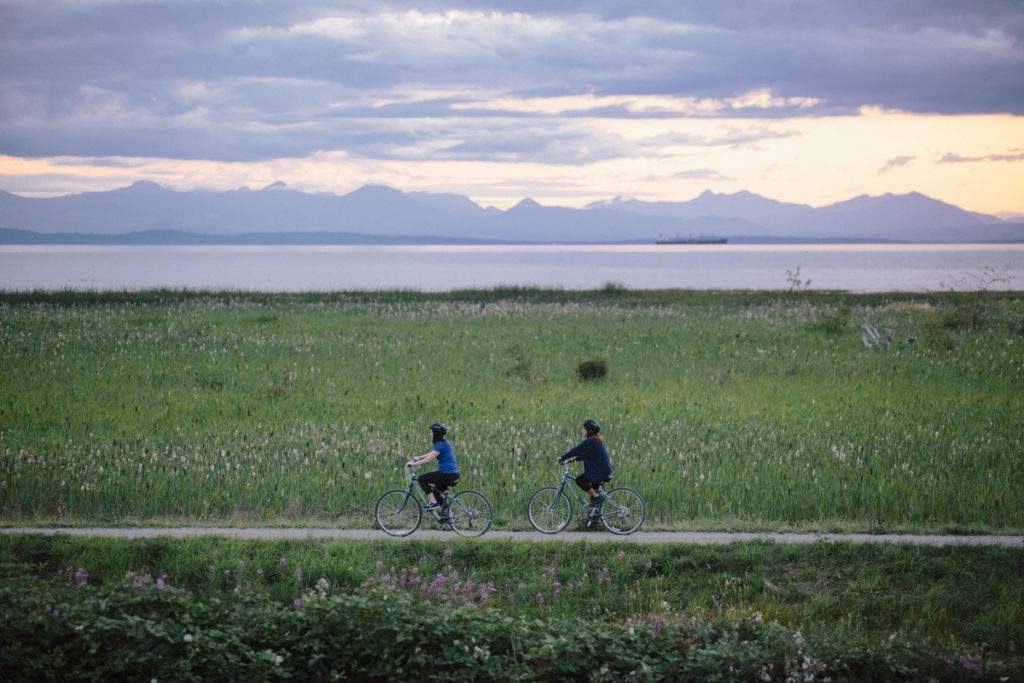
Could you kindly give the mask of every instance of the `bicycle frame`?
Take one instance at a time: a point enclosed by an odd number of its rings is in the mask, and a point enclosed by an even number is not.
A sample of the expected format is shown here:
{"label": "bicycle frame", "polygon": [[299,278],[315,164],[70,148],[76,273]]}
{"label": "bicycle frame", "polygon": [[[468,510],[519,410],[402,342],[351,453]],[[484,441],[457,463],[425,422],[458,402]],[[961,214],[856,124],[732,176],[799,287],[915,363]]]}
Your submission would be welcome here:
{"label": "bicycle frame", "polygon": [[[409,474],[409,482],[406,491],[406,497],[398,512],[402,511],[410,498],[413,498],[420,502],[421,506],[425,509],[429,503],[427,496],[423,493],[421,488],[417,486],[418,476],[410,467],[406,466],[406,470]],[[444,494],[444,503],[440,508],[429,510],[438,522],[444,522],[450,515],[448,514],[450,507],[453,502],[460,505],[465,511],[465,508],[456,500],[452,494]],[[431,485],[436,497],[439,493],[435,486]]]}
{"label": "bicycle frame", "polygon": [[[567,464],[563,464],[563,476],[555,495],[555,500],[562,493],[568,492],[582,510],[586,510],[590,502],[589,498],[586,500],[577,492],[575,487],[569,485],[569,481],[575,483],[569,473],[569,468]],[[591,515],[591,519],[601,519],[606,515],[598,509],[596,513]],[[606,502],[609,503],[618,510],[622,507],[615,501],[610,498],[606,498]],[[598,486],[596,490],[600,493],[604,484]]]}

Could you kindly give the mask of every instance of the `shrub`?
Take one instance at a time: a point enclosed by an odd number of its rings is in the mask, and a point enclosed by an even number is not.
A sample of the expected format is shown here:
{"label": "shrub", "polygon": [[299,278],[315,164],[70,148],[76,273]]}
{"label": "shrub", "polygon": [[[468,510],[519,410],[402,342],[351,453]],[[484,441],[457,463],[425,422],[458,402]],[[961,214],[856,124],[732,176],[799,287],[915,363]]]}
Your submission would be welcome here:
{"label": "shrub", "polygon": [[848,328],[851,311],[848,306],[842,306],[837,310],[823,315],[816,321],[810,325],[811,328],[827,335],[834,336],[846,332]]}
{"label": "shrub", "polygon": [[943,317],[933,310],[927,313],[922,324],[922,338],[925,345],[930,348],[938,350],[951,350],[955,347],[953,340],[949,333]]}
{"label": "shrub", "polygon": [[958,304],[942,313],[941,320],[942,326],[949,330],[972,329],[979,325],[980,319],[979,312],[980,306],[976,301],[966,301]]}
{"label": "shrub", "polygon": [[592,359],[580,363],[576,369],[577,376],[583,381],[592,381],[602,379],[606,377],[608,370],[607,360],[602,359]]}
{"label": "shrub", "polygon": [[961,679],[966,676],[993,679],[1024,674],[1021,660],[991,661],[976,653],[931,653],[894,636],[881,644],[856,642],[841,634],[805,639],[801,632],[759,619],[710,621],[678,614],[644,614],[623,622],[526,619],[475,607],[437,607],[383,587],[351,595],[330,595],[329,590],[313,591],[289,606],[260,595],[200,598],[166,585],[143,581],[113,587],[55,585],[36,579],[20,579],[0,584],[0,677],[6,680],[199,680],[228,678],[242,680],[392,680],[397,679],[511,681],[528,680],[692,680]]}

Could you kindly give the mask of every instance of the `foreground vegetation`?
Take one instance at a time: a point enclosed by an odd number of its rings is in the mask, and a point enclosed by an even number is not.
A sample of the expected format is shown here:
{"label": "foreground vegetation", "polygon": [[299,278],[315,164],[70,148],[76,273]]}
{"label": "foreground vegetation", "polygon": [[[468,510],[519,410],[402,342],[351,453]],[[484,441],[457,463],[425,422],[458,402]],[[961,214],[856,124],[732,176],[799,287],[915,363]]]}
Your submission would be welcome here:
{"label": "foreground vegetation", "polygon": [[[590,292],[499,290],[428,294],[411,292],[286,295],[170,292],[2,294],[0,300],[0,512],[3,522],[148,522],[160,520],[366,524],[377,495],[402,484],[401,463],[428,448],[426,424],[446,420],[464,471],[463,486],[483,490],[495,505],[497,526],[523,528],[528,494],[559,477],[552,461],[577,439],[580,418],[591,415],[604,425],[618,481],[640,490],[649,504],[648,527],[782,528],[807,526],[879,529],[1024,530],[1024,390],[1024,294],[1011,293],[857,295],[807,292],[638,292],[612,288]],[[859,327],[864,322],[894,331],[888,349],[866,348]],[[608,376],[591,382],[577,376],[576,367],[588,359],[606,361]]]}
{"label": "foreground vegetation", "polygon": [[825,545],[804,547],[746,544],[719,547],[489,542],[247,542],[218,539],[126,540],[11,536],[0,547],[0,674],[5,680],[69,678],[202,679],[234,672],[236,678],[394,678],[595,680],[721,679],[983,679],[1024,676],[1024,664],[1015,649],[1024,637],[1024,551],[1004,549]]}

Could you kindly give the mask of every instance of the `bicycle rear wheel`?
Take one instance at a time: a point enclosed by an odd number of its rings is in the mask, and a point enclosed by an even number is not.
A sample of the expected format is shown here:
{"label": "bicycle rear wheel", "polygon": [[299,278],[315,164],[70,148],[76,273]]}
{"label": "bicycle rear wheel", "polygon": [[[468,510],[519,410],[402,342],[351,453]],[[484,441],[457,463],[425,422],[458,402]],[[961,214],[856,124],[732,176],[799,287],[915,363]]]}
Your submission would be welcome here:
{"label": "bicycle rear wheel", "polygon": [[459,535],[469,537],[481,536],[489,530],[492,524],[493,514],[492,506],[483,494],[472,490],[466,490],[451,497],[448,507],[449,520],[452,527]]}
{"label": "bicycle rear wheel", "polygon": [[419,527],[422,517],[422,509],[416,498],[404,490],[392,490],[382,495],[376,504],[374,514],[377,523],[382,530],[389,535],[401,537],[412,533]]}
{"label": "bicycle rear wheel", "polygon": [[528,516],[534,528],[543,533],[552,534],[559,532],[570,523],[572,515],[572,504],[565,492],[553,487],[547,487],[539,490],[533,494],[528,505]]}
{"label": "bicycle rear wheel", "polygon": [[622,487],[614,489],[605,493],[606,499],[602,503],[600,512],[603,524],[612,533],[622,535],[630,534],[639,528],[645,519],[645,505],[639,494],[631,489]]}

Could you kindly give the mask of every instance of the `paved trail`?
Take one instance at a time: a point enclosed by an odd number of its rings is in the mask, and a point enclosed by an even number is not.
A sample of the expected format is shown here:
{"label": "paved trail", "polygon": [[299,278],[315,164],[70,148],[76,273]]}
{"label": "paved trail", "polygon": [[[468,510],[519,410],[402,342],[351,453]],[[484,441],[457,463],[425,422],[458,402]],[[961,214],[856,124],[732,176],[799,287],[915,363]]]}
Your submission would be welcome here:
{"label": "paved trail", "polygon": [[[1024,536],[873,534],[750,533],[740,532],[638,532],[628,536],[618,536],[602,532],[564,532],[553,536],[534,532],[491,531],[479,540],[499,539],[529,542],[546,541],[573,542],[585,540],[593,542],[660,543],[685,543],[701,545],[724,544],[747,541],[767,541],[786,544],[806,544],[818,542],[880,543],[937,546],[958,545],[1024,547]],[[138,528],[0,528],[0,534],[27,534],[93,536],[128,538],[146,538],[165,537],[184,538],[210,536],[260,540],[352,539],[361,540],[392,540],[399,542],[405,539],[394,539],[380,531],[367,529],[302,528],[233,528],[187,527],[169,528],[146,527]],[[422,529],[407,538],[422,540],[442,540],[458,538],[454,533]]]}

